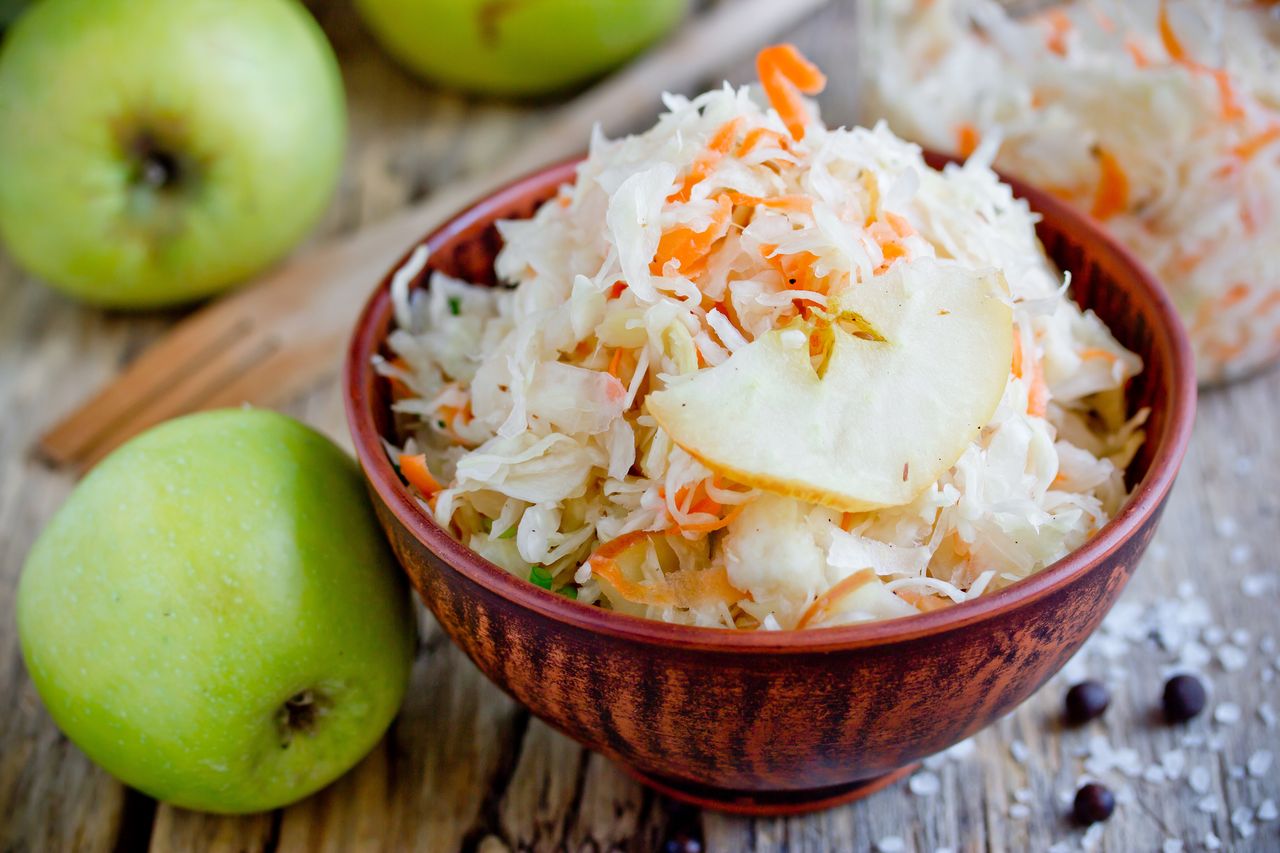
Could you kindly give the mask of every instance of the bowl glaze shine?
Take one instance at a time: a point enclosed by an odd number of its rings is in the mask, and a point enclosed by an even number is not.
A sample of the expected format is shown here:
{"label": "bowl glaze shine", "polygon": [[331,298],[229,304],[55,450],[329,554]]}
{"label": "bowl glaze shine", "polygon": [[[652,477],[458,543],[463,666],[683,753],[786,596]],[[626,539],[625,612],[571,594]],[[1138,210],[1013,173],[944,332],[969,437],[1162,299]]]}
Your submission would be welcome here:
{"label": "bowl glaze shine", "polygon": [[[637,618],[570,601],[513,576],[461,545],[433,521],[403,485],[383,450],[382,437],[392,437],[388,387],[372,368],[372,356],[382,351],[393,320],[387,273],[358,320],[345,365],[344,390],[348,422],[378,515],[399,560],[442,627],[488,677],[545,721],[590,748],[609,755],[647,783],[671,795],[705,806],[757,814],[802,811],[854,798],[889,782],[912,764],[969,736],[1013,709],[1057,671],[1096,628],[1124,587],[1152,536],[1191,434],[1196,390],[1190,347],[1170,301],[1136,261],[1095,226],[1042,192],[1008,181],[1041,217],[1038,234],[1055,263],[1072,272],[1072,297],[1097,313],[1123,344],[1143,357],[1145,370],[1130,383],[1130,408],[1151,407],[1146,443],[1129,470],[1132,495],[1114,519],[1083,547],[1031,577],[973,601],[919,616],[848,626],[772,632],[691,627]],[[413,286],[424,286],[432,269],[477,282],[494,282],[492,261],[502,242],[493,224],[497,219],[526,217],[574,176],[575,163],[565,163],[520,180],[461,213],[426,238],[431,260]],[[930,155],[935,168],[948,160]]]}

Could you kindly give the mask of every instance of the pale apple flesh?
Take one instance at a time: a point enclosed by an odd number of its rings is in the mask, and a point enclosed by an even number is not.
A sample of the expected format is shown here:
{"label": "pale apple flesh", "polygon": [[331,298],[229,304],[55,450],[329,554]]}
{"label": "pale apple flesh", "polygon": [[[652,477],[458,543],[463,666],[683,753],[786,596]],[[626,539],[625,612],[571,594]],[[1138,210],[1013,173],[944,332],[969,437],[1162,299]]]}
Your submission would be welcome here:
{"label": "pale apple flesh", "polygon": [[770,332],[735,352],[728,360],[647,397],[647,408],[674,442],[709,467],[738,482],[844,511],[864,511],[909,503],[955,463],[996,409],[1009,377],[1012,351],[1012,311],[1003,299],[1006,288],[999,272],[976,272],[947,262],[926,260],[899,264],[884,275],[849,290],[841,307],[858,318],[853,334],[837,323],[829,328],[830,349],[820,374],[810,355],[807,335],[789,335],[785,329]]}

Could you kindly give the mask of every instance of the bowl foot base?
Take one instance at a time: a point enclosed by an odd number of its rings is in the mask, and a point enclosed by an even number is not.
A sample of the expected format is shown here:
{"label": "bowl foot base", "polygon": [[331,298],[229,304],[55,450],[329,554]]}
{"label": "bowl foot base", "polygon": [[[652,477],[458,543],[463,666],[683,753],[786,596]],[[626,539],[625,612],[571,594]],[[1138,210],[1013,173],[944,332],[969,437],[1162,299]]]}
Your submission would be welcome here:
{"label": "bowl foot base", "polygon": [[920,766],[916,763],[873,778],[848,784],[812,789],[760,792],[718,788],[646,774],[636,769],[624,766],[625,771],[643,784],[672,799],[704,809],[753,816],[772,816],[793,815],[822,810],[852,802],[874,793],[911,773]]}

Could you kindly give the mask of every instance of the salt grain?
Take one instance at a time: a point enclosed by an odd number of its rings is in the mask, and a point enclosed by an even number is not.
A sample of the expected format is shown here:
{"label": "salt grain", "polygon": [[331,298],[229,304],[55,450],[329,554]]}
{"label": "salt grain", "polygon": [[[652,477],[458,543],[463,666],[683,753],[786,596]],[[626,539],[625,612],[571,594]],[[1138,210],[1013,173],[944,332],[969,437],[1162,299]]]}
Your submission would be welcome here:
{"label": "salt grain", "polygon": [[1016,802],[1026,804],[1032,803],[1035,799],[1034,792],[1029,788],[1020,788],[1014,792],[1014,798]]}
{"label": "salt grain", "polygon": [[1100,842],[1104,831],[1104,823],[1095,823],[1088,828],[1081,839],[1081,845],[1086,850],[1092,850],[1096,849]]}
{"label": "salt grain", "polygon": [[1250,635],[1248,631],[1242,628],[1237,628],[1231,632],[1230,636],[1231,642],[1237,646],[1246,647],[1249,643],[1250,639]]}
{"label": "salt grain", "polygon": [[1218,810],[1218,803],[1215,797],[1211,796],[1207,796],[1199,800],[1196,807],[1199,811],[1208,814],[1215,814]]}
{"label": "salt grain", "polygon": [[1162,845],[1162,853],[1182,853],[1184,846],[1182,840],[1172,839],[1166,839]]}
{"label": "salt grain", "polygon": [[908,782],[908,786],[912,793],[918,796],[925,797],[937,794],[941,788],[939,777],[930,771],[926,770],[914,774]]}
{"label": "salt grain", "polygon": [[1204,845],[1207,850],[1216,851],[1221,849],[1222,845],[1221,841],[1217,835],[1211,831],[1205,834]]}
{"label": "salt grain", "polygon": [[1253,553],[1251,546],[1245,543],[1238,543],[1231,547],[1228,553],[1228,558],[1231,564],[1238,566],[1246,564],[1252,559]]}
{"label": "salt grain", "polygon": [[1250,838],[1255,832],[1255,826],[1253,822],[1253,813],[1249,808],[1241,806],[1235,809],[1231,815],[1231,822],[1242,838]]}
{"label": "salt grain", "polygon": [[1163,768],[1157,764],[1152,764],[1145,768],[1142,774],[1142,779],[1147,782],[1153,784],[1159,784],[1165,782],[1167,778]]}
{"label": "salt grain", "polygon": [[1228,672],[1234,672],[1239,671],[1245,667],[1248,661],[1248,654],[1236,645],[1226,644],[1219,647],[1217,651],[1218,660],[1224,670]]}
{"label": "salt grain", "polygon": [[1212,778],[1209,768],[1202,766],[1197,766],[1191,770],[1188,776],[1188,785],[1195,793],[1203,795],[1209,791],[1212,783]]}
{"label": "salt grain", "polygon": [[1253,472],[1254,466],[1254,461],[1251,456],[1241,455],[1235,458],[1232,463],[1232,467],[1233,473],[1240,477],[1247,477]]}
{"label": "salt grain", "polygon": [[1180,750],[1170,750],[1162,755],[1160,761],[1161,766],[1166,776],[1170,779],[1176,779],[1180,777],[1185,769],[1186,761],[1185,754]]}
{"label": "salt grain", "polygon": [[1024,820],[1030,816],[1031,811],[1028,805],[1021,803],[1015,803],[1009,807],[1008,813],[1010,818],[1017,820]]}
{"label": "salt grain", "polygon": [[1233,765],[1228,768],[1228,775],[1231,780],[1241,780],[1245,778],[1245,768],[1238,765]]}
{"label": "salt grain", "polygon": [[1274,584],[1274,577],[1262,574],[1250,574],[1242,578],[1240,585],[1241,591],[1246,597],[1253,598],[1260,597],[1268,592]]}
{"label": "salt grain", "polygon": [[890,836],[881,839],[877,842],[876,847],[879,853],[900,853],[905,850],[905,844],[902,838],[897,836]]}
{"label": "salt grain", "polygon": [[1236,520],[1230,516],[1224,516],[1216,521],[1214,527],[1217,534],[1223,538],[1233,538],[1239,531],[1239,526]]}
{"label": "salt grain", "polygon": [[1274,637],[1270,635],[1265,635],[1259,641],[1258,648],[1261,653],[1269,655],[1274,653],[1276,649],[1276,641]]}
{"label": "salt grain", "polygon": [[1029,757],[1029,751],[1025,743],[1020,740],[1014,739],[1010,745],[1010,751],[1014,760],[1021,765],[1025,765]]}
{"label": "salt grain", "polygon": [[1274,800],[1270,799],[1265,799],[1258,807],[1256,813],[1256,820],[1263,822],[1267,822],[1275,820],[1280,817],[1280,813]]}
{"label": "salt grain", "polygon": [[1257,714],[1267,728],[1270,729],[1275,728],[1277,721],[1277,714],[1269,703],[1261,703],[1257,710]]}
{"label": "salt grain", "polygon": [[974,754],[976,747],[972,737],[961,741],[946,750],[945,755],[952,760],[961,760]]}
{"label": "salt grain", "polygon": [[1225,725],[1232,725],[1238,722],[1241,718],[1241,712],[1240,708],[1237,704],[1230,702],[1222,702],[1217,705],[1214,710],[1213,715],[1214,720],[1220,724]]}
{"label": "salt grain", "polygon": [[1049,847],[1047,853],[1071,853],[1073,848],[1070,842],[1066,841],[1059,841]]}
{"label": "salt grain", "polygon": [[1217,625],[1210,625],[1204,629],[1202,636],[1204,640],[1208,645],[1215,646],[1221,644],[1226,638],[1226,631]]}
{"label": "salt grain", "polygon": [[1272,753],[1267,750],[1257,750],[1248,759],[1246,764],[1247,770],[1249,775],[1255,778],[1263,778],[1271,767],[1273,758]]}

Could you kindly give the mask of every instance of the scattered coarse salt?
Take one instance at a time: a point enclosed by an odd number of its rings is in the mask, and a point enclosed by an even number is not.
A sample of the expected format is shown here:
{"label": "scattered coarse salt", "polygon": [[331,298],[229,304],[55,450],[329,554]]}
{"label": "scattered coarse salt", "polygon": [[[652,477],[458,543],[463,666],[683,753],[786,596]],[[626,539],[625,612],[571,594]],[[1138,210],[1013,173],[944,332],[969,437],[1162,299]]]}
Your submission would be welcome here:
{"label": "scattered coarse salt", "polygon": [[1224,629],[1216,625],[1210,625],[1204,629],[1202,636],[1205,642],[1211,646],[1217,646],[1226,640],[1226,633]]}
{"label": "scattered coarse salt", "polygon": [[905,849],[905,844],[902,838],[897,836],[889,836],[879,840],[876,845],[876,848],[879,853],[902,853]]}
{"label": "scattered coarse salt", "polygon": [[1220,850],[1223,847],[1221,841],[1217,835],[1211,831],[1206,833],[1204,840],[1204,845],[1207,850],[1214,851]]}
{"label": "scattered coarse salt", "polygon": [[931,771],[926,770],[915,773],[909,780],[908,787],[912,793],[921,797],[936,795],[939,791],[941,786],[939,777]]}
{"label": "scattered coarse salt", "polygon": [[1034,803],[1035,797],[1033,790],[1029,788],[1019,788],[1014,793],[1014,798],[1016,802],[1026,804]]}
{"label": "scattered coarse salt", "polygon": [[1276,802],[1272,799],[1265,799],[1258,807],[1256,813],[1256,819],[1261,822],[1267,822],[1275,820],[1280,816],[1280,812],[1277,808]]}
{"label": "scattered coarse salt", "polygon": [[1010,751],[1013,758],[1018,764],[1025,765],[1029,757],[1029,750],[1023,741],[1016,739],[1010,743]]}
{"label": "scattered coarse salt", "polygon": [[1105,824],[1100,822],[1091,825],[1086,831],[1081,839],[1081,845],[1086,851],[1091,851],[1097,848],[1101,841],[1104,830]]}
{"label": "scattered coarse salt", "polygon": [[1235,809],[1231,815],[1231,822],[1242,838],[1250,838],[1256,831],[1254,823],[1252,810],[1246,807],[1242,806]]}
{"label": "scattered coarse salt", "polygon": [[1048,849],[1047,853],[1071,853],[1073,847],[1069,841],[1059,841],[1051,845]]}
{"label": "scattered coarse salt", "polygon": [[1031,810],[1028,805],[1021,803],[1013,803],[1008,810],[1009,817],[1016,820],[1024,820],[1030,816]]}
{"label": "scattered coarse salt", "polygon": [[1247,759],[1246,766],[1249,775],[1255,778],[1263,778],[1271,767],[1273,759],[1272,753],[1267,750],[1257,750]]}
{"label": "scattered coarse salt", "polygon": [[1181,853],[1184,849],[1184,843],[1180,840],[1170,838],[1164,841],[1162,845],[1162,853]]}
{"label": "scattered coarse salt", "polygon": [[1238,543],[1231,547],[1228,553],[1228,558],[1231,564],[1238,566],[1246,564],[1252,559],[1253,553],[1251,546],[1245,543]]}
{"label": "scattered coarse salt", "polygon": [[1237,646],[1244,647],[1248,645],[1250,640],[1250,634],[1246,629],[1238,628],[1231,632],[1230,636],[1231,642]]}
{"label": "scattered coarse salt", "polygon": [[1170,779],[1178,779],[1182,774],[1186,765],[1186,759],[1185,754],[1180,750],[1171,750],[1164,753],[1160,759],[1160,764],[1166,776]]}
{"label": "scattered coarse salt", "polygon": [[939,847],[934,849],[934,853],[955,853],[954,848],[948,847]]}
{"label": "scattered coarse salt", "polygon": [[1241,712],[1240,708],[1237,704],[1230,702],[1221,702],[1215,708],[1213,714],[1213,719],[1218,723],[1224,725],[1232,725],[1238,722],[1241,718]]}
{"label": "scattered coarse salt", "polygon": [[1259,574],[1250,574],[1242,578],[1240,585],[1242,594],[1250,598],[1260,597],[1268,592],[1273,586],[1275,581],[1273,575]]}
{"label": "scattered coarse salt", "polygon": [[1206,794],[1210,789],[1212,782],[1212,778],[1210,770],[1204,766],[1197,766],[1191,770],[1188,776],[1188,785],[1197,794]]}
{"label": "scattered coarse salt", "polygon": [[1240,455],[1235,458],[1232,463],[1232,470],[1238,476],[1245,477],[1251,474],[1254,468],[1254,461],[1252,457],[1245,455]]}
{"label": "scattered coarse salt", "polygon": [[1153,784],[1159,784],[1167,781],[1167,776],[1162,766],[1158,764],[1153,764],[1146,767],[1142,774],[1142,779],[1147,782]]}
{"label": "scattered coarse salt", "polygon": [[1218,661],[1226,672],[1238,672],[1245,667],[1248,661],[1248,653],[1237,645],[1225,644],[1218,648],[1217,653]]}
{"label": "scattered coarse salt", "polygon": [[970,737],[957,743],[945,751],[947,758],[953,760],[961,760],[969,757],[975,753],[976,746],[972,737]]}
{"label": "scattered coarse salt", "polygon": [[1196,807],[1199,811],[1208,814],[1215,814],[1218,810],[1218,802],[1216,798],[1212,796],[1205,796],[1197,802]]}
{"label": "scattered coarse salt", "polygon": [[1228,768],[1228,775],[1231,780],[1240,780],[1244,779],[1246,774],[1244,766],[1233,765]]}
{"label": "scattered coarse salt", "polygon": [[1277,721],[1277,714],[1270,704],[1265,702],[1260,704],[1256,711],[1261,720],[1268,729],[1272,729],[1276,727]]}
{"label": "scattered coarse salt", "polygon": [[1235,518],[1231,516],[1223,516],[1215,522],[1214,528],[1216,533],[1223,538],[1233,538],[1239,531],[1239,525]]}
{"label": "scattered coarse salt", "polygon": [[1276,649],[1276,641],[1274,637],[1270,635],[1266,635],[1259,639],[1258,647],[1259,651],[1264,654],[1269,655],[1273,654]]}
{"label": "scattered coarse salt", "polygon": [[1205,745],[1205,738],[1202,732],[1188,732],[1181,738],[1181,742],[1185,747],[1194,748]]}
{"label": "scattered coarse salt", "polygon": [[1201,670],[1212,660],[1212,654],[1206,646],[1196,640],[1190,640],[1181,647],[1178,661],[1172,666],[1168,668],[1168,674],[1175,674],[1189,670]]}

